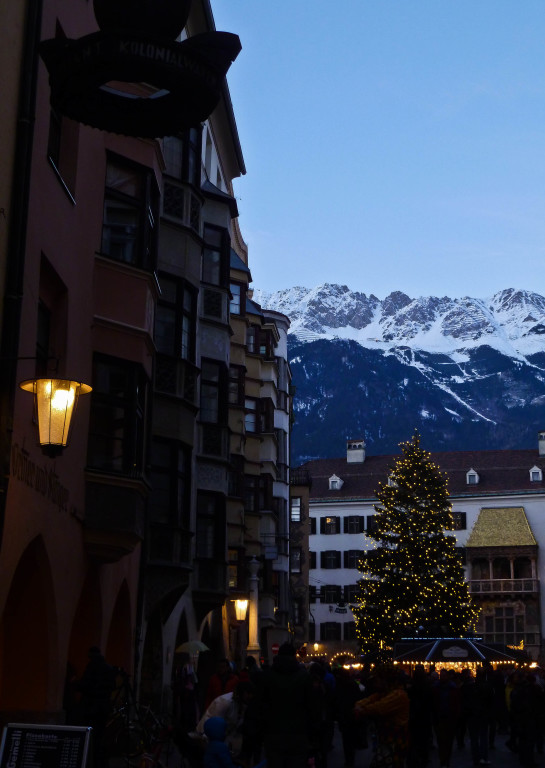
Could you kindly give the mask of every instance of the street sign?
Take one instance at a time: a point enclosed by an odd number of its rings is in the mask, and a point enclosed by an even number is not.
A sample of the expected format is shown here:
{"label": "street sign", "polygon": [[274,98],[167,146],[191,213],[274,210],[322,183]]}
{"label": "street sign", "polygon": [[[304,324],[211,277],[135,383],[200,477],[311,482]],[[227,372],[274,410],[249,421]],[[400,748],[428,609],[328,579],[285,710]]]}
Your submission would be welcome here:
{"label": "street sign", "polygon": [[273,645],[272,643],[271,650],[273,655],[277,655],[279,651],[279,645],[278,643],[274,643]]}

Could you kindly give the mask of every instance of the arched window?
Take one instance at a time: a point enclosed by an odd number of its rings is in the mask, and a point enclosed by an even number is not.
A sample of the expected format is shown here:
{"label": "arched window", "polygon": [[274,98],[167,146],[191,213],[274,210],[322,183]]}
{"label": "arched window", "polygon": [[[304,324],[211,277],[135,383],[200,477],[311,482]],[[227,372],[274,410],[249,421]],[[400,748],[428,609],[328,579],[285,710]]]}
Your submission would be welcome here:
{"label": "arched window", "polygon": [[508,558],[495,558],[493,562],[493,579],[507,579],[511,578],[510,564]]}
{"label": "arched window", "polygon": [[483,558],[478,558],[473,560],[471,564],[471,579],[478,580],[489,579],[490,577],[489,563],[487,559]]}
{"label": "arched window", "polygon": [[523,578],[532,578],[532,566],[530,558],[524,557],[520,557],[515,559],[514,564],[514,578],[520,579]]}

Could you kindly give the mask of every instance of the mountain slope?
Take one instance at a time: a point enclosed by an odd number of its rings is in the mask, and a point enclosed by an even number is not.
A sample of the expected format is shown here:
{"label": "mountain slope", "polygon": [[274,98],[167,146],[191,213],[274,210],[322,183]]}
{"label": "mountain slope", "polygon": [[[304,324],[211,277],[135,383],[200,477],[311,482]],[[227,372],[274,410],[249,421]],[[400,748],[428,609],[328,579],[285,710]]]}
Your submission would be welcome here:
{"label": "mountain slope", "polygon": [[325,285],[311,290],[296,288],[270,295],[255,291],[254,298],[265,307],[282,312],[291,318],[290,359],[296,392],[294,407],[296,418],[292,436],[292,462],[294,466],[307,459],[344,455],[346,438],[365,437],[369,451],[378,454],[396,452],[398,444],[418,429],[428,450],[461,450],[471,448],[519,448],[535,446],[537,430],[545,426],[545,298],[529,291],[507,289],[486,300],[425,297],[413,299],[398,291],[383,300],[350,291],[346,286]]}

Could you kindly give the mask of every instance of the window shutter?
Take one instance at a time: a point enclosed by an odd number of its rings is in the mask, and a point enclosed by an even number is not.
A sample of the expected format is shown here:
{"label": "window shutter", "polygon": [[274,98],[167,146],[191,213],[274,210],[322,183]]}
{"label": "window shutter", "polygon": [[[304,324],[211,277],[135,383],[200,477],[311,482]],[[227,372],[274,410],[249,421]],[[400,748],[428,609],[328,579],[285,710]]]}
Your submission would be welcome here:
{"label": "window shutter", "polygon": [[343,557],[344,563],[344,568],[348,568],[349,566],[349,553],[348,551],[344,551],[343,555],[345,556]]}
{"label": "window shutter", "polygon": [[364,533],[365,529],[365,517],[363,516],[359,516],[359,525],[358,527],[359,533]]}
{"label": "window shutter", "polygon": [[336,568],[340,568],[341,566],[341,553],[340,551],[336,551],[335,554]]}
{"label": "window shutter", "polygon": [[325,534],[326,530],[326,519],[327,518],[324,517],[320,518],[320,532],[321,534]]}
{"label": "window shutter", "polygon": [[341,533],[341,518],[338,516],[337,516],[333,519],[335,519],[335,529],[336,533]]}
{"label": "window shutter", "polygon": [[317,534],[316,533],[316,519],[315,517],[311,517],[310,520],[311,532],[310,530],[311,535]]}
{"label": "window shutter", "polygon": [[344,517],[343,520],[343,528],[342,532],[344,533],[348,533],[349,531],[349,525],[350,517]]}
{"label": "window shutter", "polygon": [[309,603],[315,603],[316,601],[316,587],[314,586],[309,586]]}
{"label": "window shutter", "polygon": [[309,551],[310,560],[309,567],[312,569],[316,569],[316,552],[312,551],[310,553]]}

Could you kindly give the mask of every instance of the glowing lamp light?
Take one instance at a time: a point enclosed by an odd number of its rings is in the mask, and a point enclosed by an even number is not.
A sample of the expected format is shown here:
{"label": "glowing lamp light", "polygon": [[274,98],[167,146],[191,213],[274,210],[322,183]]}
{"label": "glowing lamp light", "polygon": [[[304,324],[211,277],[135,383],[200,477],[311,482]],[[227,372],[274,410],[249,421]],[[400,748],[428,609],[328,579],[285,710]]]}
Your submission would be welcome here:
{"label": "glowing lamp light", "polygon": [[76,408],[79,395],[89,393],[93,390],[89,385],[71,380],[46,378],[42,379],[25,380],[19,384],[20,388],[33,394],[38,422],[39,443],[46,454],[53,456],[59,454],[68,443],[72,418]]}
{"label": "glowing lamp light", "polygon": [[246,617],[247,607],[248,609],[248,599],[238,599],[234,601],[235,607],[235,613],[237,621],[244,621]]}

